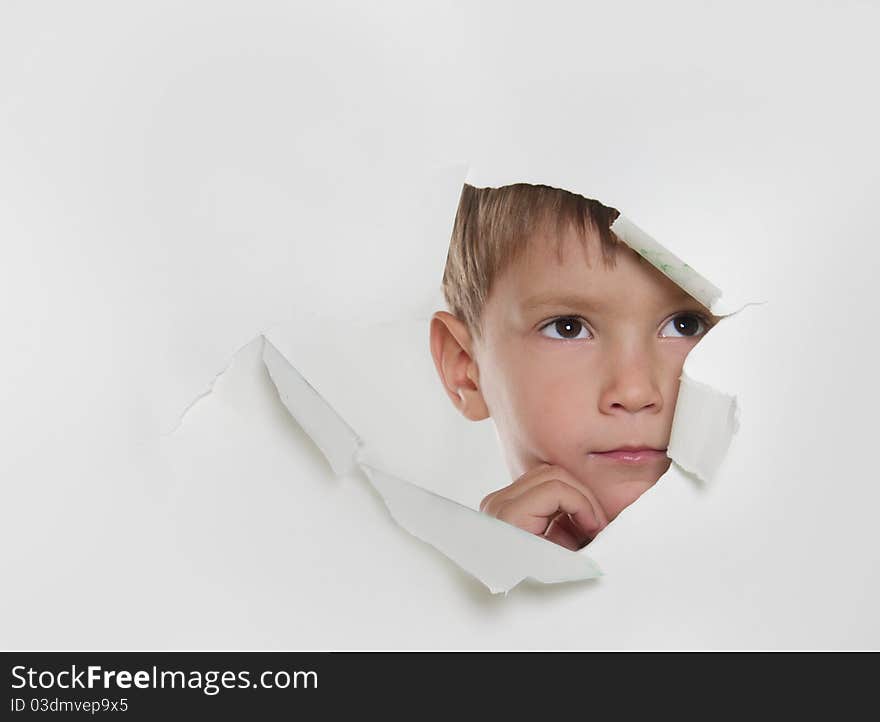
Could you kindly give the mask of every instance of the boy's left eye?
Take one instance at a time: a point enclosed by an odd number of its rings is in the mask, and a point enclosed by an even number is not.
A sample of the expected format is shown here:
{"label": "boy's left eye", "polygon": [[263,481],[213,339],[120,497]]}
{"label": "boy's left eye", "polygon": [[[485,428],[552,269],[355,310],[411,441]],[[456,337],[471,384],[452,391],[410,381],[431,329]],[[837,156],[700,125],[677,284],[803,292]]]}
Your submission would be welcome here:
{"label": "boy's left eye", "polygon": [[707,324],[699,315],[691,313],[677,315],[669,320],[664,326],[660,334],[663,337],[669,336],[674,337],[693,337],[704,334],[708,330]]}

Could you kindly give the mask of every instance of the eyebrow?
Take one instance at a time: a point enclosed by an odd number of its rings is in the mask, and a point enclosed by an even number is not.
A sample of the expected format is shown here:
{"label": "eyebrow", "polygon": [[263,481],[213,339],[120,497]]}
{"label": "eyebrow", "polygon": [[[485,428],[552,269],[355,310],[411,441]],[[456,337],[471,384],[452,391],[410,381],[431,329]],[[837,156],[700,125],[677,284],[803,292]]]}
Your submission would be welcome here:
{"label": "eyebrow", "polygon": [[[547,307],[557,307],[580,308],[594,310],[602,308],[608,304],[598,300],[576,294],[560,294],[552,293],[541,295],[531,296],[524,300],[521,306],[522,310],[532,310]],[[673,300],[677,303],[694,303],[698,305],[702,305],[682,289],[680,294]]]}
{"label": "eyebrow", "polygon": [[601,307],[603,304],[592,299],[574,294],[565,294],[561,295],[553,294],[547,295],[538,295],[527,298],[521,305],[523,309],[529,310],[547,307],[561,306],[579,308],[590,308],[592,309]]}

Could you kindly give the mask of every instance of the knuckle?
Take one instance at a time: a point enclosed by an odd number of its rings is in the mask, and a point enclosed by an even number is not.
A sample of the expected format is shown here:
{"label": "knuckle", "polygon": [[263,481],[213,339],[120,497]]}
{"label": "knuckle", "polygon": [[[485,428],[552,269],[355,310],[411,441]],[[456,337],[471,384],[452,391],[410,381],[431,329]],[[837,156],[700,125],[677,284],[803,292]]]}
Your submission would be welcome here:
{"label": "knuckle", "polygon": [[505,522],[516,525],[516,517],[510,505],[506,504],[501,507],[494,516],[498,519]]}
{"label": "knuckle", "polygon": [[556,497],[568,496],[570,488],[564,481],[555,478],[546,481],[541,485]]}
{"label": "knuckle", "polygon": [[491,516],[496,516],[496,505],[491,501],[484,503],[481,507],[481,511]]}
{"label": "knuckle", "polygon": [[563,480],[558,478],[554,478],[547,482],[550,487],[557,493],[563,493],[567,491],[570,487]]}
{"label": "knuckle", "polygon": [[510,487],[506,487],[490,494],[485,497],[481,504],[481,511],[493,516],[497,516],[499,509],[510,501],[509,495],[504,493]]}
{"label": "knuckle", "polygon": [[542,475],[543,476],[548,479],[553,479],[561,483],[565,483],[571,486],[580,486],[572,474],[562,467],[553,465],[543,470]]}

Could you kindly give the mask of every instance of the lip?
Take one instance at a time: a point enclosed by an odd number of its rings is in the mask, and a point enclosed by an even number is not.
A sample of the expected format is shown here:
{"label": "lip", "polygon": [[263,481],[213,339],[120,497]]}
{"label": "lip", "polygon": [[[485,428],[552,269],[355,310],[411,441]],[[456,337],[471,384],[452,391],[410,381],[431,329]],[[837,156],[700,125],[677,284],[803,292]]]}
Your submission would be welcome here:
{"label": "lip", "polygon": [[627,446],[603,452],[591,452],[591,456],[602,458],[615,463],[620,463],[638,465],[667,459],[666,449],[660,450],[648,447],[642,447]]}

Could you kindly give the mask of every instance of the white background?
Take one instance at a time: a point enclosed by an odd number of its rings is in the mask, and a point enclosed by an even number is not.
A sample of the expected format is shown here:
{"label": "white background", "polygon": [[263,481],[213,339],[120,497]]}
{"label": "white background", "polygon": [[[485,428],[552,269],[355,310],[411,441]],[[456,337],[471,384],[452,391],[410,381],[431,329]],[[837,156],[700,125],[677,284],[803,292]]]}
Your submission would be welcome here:
{"label": "white background", "polygon": [[[0,646],[7,649],[877,648],[880,644],[880,547],[875,536],[878,502],[876,293],[879,100],[875,91],[879,8],[870,2],[724,3],[321,3],[21,3],[4,3],[0,25],[0,350]],[[744,422],[724,474],[710,490],[679,482],[657,486],[624,513],[594,551],[607,576],[598,581],[546,587],[529,582],[496,597],[446,559],[393,524],[380,499],[361,478],[338,479],[277,399],[250,341],[260,332],[307,309],[353,323],[419,316],[438,286],[463,162],[505,179],[549,181],[613,204],[719,285],[768,304],[747,309],[719,342],[714,381],[740,394]],[[391,372],[375,382],[400,408],[407,380]],[[233,358],[212,391],[178,420]],[[490,433],[462,428],[462,445]]]}

